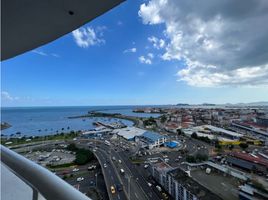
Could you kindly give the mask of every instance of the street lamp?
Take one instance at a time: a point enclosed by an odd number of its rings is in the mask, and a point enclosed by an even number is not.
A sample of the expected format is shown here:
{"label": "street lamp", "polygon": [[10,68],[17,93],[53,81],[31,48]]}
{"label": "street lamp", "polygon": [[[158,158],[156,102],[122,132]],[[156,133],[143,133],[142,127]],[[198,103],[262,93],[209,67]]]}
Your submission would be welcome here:
{"label": "street lamp", "polygon": [[96,181],[96,189],[97,187],[97,179],[98,173],[95,174],[96,179],[95,183]]}
{"label": "street lamp", "polygon": [[128,192],[129,200],[130,200],[131,195],[130,194],[130,185],[131,175],[129,175],[127,176],[128,180]]}

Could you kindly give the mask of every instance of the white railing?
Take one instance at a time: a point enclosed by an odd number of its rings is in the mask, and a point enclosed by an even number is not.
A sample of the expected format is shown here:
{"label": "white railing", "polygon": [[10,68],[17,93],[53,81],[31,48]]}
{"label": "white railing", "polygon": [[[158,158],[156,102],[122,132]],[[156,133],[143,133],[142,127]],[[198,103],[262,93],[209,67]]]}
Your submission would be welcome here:
{"label": "white railing", "polygon": [[[18,178],[26,184],[30,190],[26,188],[25,192],[31,193],[32,200],[44,200],[42,199],[51,200],[91,200],[86,196],[60,178],[45,168],[31,161],[24,157],[5,147],[1,145],[1,164],[3,164],[5,168],[11,172]],[[16,193],[16,189],[18,189],[16,185],[12,185],[12,189],[14,192],[13,197]],[[0,192],[5,193],[10,191],[2,191]],[[21,199],[19,195],[16,199]],[[13,196],[11,195],[4,195],[7,196]],[[4,200],[9,200],[8,198]]]}

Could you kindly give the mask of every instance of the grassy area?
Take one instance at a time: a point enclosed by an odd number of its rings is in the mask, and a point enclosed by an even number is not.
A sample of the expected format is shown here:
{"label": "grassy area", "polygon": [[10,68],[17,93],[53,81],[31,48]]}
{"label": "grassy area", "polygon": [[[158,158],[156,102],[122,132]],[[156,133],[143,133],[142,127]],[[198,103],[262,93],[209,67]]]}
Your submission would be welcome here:
{"label": "grassy area", "polygon": [[52,165],[48,164],[47,167],[50,169],[61,169],[68,168],[72,166],[76,166],[76,164],[72,162],[70,163],[66,163],[58,165]]}
{"label": "grassy area", "polygon": [[134,164],[140,164],[144,163],[144,160],[139,159],[131,157],[130,158],[131,162]]}
{"label": "grassy area", "polygon": [[141,164],[145,162],[142,160],[132,160],[131,162],[134,164]]}
{"label": "grassy area", "polygon": [[[68,132],[70,133],[59,133],[52,135],[39,136],[35,136],[25,137],[26,136],[21,137],[17,136],[17,137],[6,138],[2,137],[1,140],[1,144],[7,146],[11,146],[23,144],[29,144],[35,142],[49,141],[56,140],[63,140],[72,139],[78,136],[81,132],[82,131],[76,131],[78,132],[72,131]],[[10,143],[11,144],[6,144],[6,143]]]}

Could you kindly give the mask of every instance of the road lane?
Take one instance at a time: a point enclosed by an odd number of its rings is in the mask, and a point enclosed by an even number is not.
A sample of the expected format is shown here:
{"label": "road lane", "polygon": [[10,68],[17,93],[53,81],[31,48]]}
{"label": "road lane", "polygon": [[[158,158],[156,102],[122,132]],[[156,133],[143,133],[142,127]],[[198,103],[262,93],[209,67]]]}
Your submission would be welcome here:
{"label": "road lane", "polygon": [[[116,184],[120,183],[119,179],[117,178],[116,174],[115,174],[112,166],[106,162],[107,160],[107,156],[101,151],[99,150],[95,152],[95,154],[99,159],[99,161],[102,167],[102,171],[105,178],[107,189],[109,196],[110,199],[114,200],[123,199],[123,200],[127,199],[127,197],[123,191],[119,192],[120,191],[116,191],[117,194],[112,194],[111,191],[110,187],[112,186],[116,187]],[[107,168],[103,168],[105,162],[107,164]]]}

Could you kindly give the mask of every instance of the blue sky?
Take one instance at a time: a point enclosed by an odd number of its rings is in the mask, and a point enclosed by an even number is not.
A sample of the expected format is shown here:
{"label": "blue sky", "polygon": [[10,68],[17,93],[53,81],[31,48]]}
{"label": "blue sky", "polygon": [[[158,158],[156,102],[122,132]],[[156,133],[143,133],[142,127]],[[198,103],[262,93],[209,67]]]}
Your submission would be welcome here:
{"label": "blue sky", "polygon": [[[227,103],[267,101],[268,95],[266,82],[260,84],[248,83],[254,79],[245,79],[238,74],[242,70],[234,71],[243,81],[235,81],[222,72],[201,71],[197,74],[192,73],[193,68],[200,69],[195,66],[191,68],[193,59],[188,56],[183,56],[181,52],[171,51],[176,45],[176,38],[169,30],[170,22],[158,13],[153,12],[151,4],[159,4],[158,0],[146,1],[129,0],[103,15],[85,25],[76,32],[68,34],[57,40],[41,47],[1,63],[1,74],[2,92],[1,96],[2,106],[25,106],[90,105],[130,105],[149,104],[204,103]],[[158,17],[162,20],[148,19],[147,10],[152,11],[152,17]],[[206,78],[208,73],[212,73],[213,79]],[[253,65],[254,73],[260,66]],[[226,84],[225,80],[234,84]],[[78,36],[84,33],[83,38]],[[192,52],[197,52],[196,47]],[[215,82],[215,77],[220,78]],[[185,49],[189,48],[184,44]],[[206,62],[212,60],[208,58]],[[205,74],[201,77],[197,75]]]}

